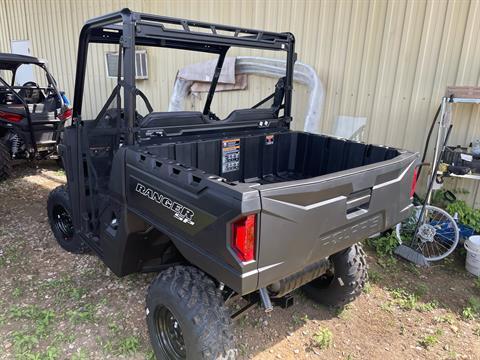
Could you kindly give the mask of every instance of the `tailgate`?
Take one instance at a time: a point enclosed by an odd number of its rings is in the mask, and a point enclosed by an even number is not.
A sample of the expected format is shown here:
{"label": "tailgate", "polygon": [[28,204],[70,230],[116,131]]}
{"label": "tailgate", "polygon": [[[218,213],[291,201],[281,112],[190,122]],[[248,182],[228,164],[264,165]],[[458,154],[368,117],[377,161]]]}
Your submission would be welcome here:
{"label": "tailgate", "polygon": [[301,270],[308,265],[320,259],[331,255],[378,232],[388,229],[407,217],[412,207],[410,197],[410,193],[414,170],[418,155],[405,152],[393,159],[344,171],[304,180],[257,186],[261,196],[262,210],[260,217],[260,230],[258,254],[259,287],[266,286],[289,275]]}

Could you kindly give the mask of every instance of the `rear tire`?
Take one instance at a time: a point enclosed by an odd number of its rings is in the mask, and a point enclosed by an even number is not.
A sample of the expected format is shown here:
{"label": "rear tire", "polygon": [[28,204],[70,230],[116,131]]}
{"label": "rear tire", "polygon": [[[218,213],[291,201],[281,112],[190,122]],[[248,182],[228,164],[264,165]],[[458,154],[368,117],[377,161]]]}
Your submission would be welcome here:
{"label": "rear tire", "polygon": [[0,141],[0,181],[2,181],[10,177],[11,175],[12,160],[11,157],[9,150],[7,146],[4,142]]}
{"label": "rear tire", "polygon": [[328,306],[336,306],[341,307],[351,302],[359,296],[368,279],[366,255],[360,244],[356,244],[351,247],[337,253],[329,257],[332,264],[332,271],[316,279],[304,286],[304,290],[307,296],[315,301]]}
{"label": "rear tire", "polygon": [[146,301],[146,318],[152,346],[157,359],[235,359],[236,352],[231,329],[231,320],[223,299],[221,291],[216,287],[212,279],[196,268],[189,266],[174,266],[158,274],[148,289]]}
{"label": "rear tire", "polygon": [[63,185],[56,188],[50,192],[47,203],[47,207],[48,217],[51,228],[56,240],[63,249],[71,253],[79,254],[88,253],[90,249],[75,231],[73,224],[71,207],[67,186]]}

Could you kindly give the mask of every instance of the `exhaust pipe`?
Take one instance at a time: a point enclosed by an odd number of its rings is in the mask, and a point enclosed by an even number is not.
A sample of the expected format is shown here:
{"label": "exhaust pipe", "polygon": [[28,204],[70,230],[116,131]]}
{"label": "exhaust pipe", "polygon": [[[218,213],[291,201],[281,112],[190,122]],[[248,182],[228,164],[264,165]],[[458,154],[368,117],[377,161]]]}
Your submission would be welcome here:
{"label": "exhaust pipe", "polygon": [[271,312],[273,309],[272,303],[271,302],[270,297],[266,288],[260,288],[259,290],[261,301],[264,307],[266,313]]}

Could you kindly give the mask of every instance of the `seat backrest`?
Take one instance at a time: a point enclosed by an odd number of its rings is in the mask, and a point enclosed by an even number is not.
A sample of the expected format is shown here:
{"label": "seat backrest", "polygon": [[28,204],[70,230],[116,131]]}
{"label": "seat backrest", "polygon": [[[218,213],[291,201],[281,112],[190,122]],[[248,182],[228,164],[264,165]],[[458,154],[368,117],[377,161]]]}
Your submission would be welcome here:
{"label": "seat backrest", "polygon": [[147,115],[138,123],[141,128],[150,128],[174,126],[196,125],[201,124],[205,124],[202,113],[201,112],[181,111],[176,112],[153,112]]}
{"label": "seat backrest", "polygon": [[149,114],[142,119],[138,125],[142,128],[160,128],[172,126],[177,126],[198,125],[211,123],[232,122],[251,121],[270,120],[276,118],[274,110],[270,108],[258,108],[256,109],[240,109],[232,111],[226,119],[217,121],[211,120],[212,121],[205,120],[201,112],[182,111],[176,112],[154,112]]}
{"label": "seat backrest", "polygon": [[270,120],[276,118],[273,108],[256,108],[254,109],[240,109],[232,111],[229,115],[224,121],[227,122],[256,121],[263,120]]}

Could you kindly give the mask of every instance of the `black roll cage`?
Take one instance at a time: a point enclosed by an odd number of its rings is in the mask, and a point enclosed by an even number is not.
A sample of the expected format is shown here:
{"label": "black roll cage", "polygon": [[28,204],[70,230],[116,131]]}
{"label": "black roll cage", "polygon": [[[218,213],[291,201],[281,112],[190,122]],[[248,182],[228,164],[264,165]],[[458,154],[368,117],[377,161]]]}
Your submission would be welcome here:
{"label": "black roll cage", "polygon": [[124,49],[118,53],[123,55],[120,60],[123,65],[123,82],[124,116],[128,127],[126,140],[127,144],[133,144],[136,104],[135,65],[135,46],[153,46],[196,51],[217,54],[219,55],[214,75],[203,112],[204,116],[210,114],[210,107],[226,53],[231,46],[280,51],[287,51],[286,64],[284,112],[283,116],[287,123],[291,120],[291,111],[293,76],[293,69],[296,56],[294,49],[294,36],[290,33],[278,33],[210,23],[134,12],[126,8],[119,11],[94,18],[86,22],[81,31],[78,50],[76,76],[73,105],[73,124],[81,121],[84,87],[89,43],[118,44]]}

